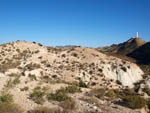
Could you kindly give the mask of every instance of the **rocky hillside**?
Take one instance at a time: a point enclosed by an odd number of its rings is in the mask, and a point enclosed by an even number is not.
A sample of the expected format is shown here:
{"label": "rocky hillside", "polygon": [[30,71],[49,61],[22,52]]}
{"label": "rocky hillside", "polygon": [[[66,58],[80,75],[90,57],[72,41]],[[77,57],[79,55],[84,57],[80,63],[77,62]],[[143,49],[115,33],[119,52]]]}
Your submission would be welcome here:
{"label": "rocky hillside", "polygon": [[150,42],[147,42],[147,43],[141,46],[137,49],[127,55],[128,56],[134,58],[139,62],[137,63],[144,64],[150,64]]}
{"label": "rocky hillside", "polygon": [[[106,55],[101,53],[95,49],[87,48],[83,47],[59,48],[47,47],[40,44],[23,41],[18,41],[16,42],[0,45],[0,88],[1,94],[0,99],[0,103],[4,102],[12,96],[15,104],[19,103],[23,108],[25,113],[39,113],[31,111],[37,107],[49,107],[49,106],[59,113],[74,113],[78,112],[89,113],[125,113],[124,110],[127,113],[138,113],[138,111],[127,108],[119,104],[115,104],[115,102],[119,102],[117,97],[124,97],[120,91],[125,88],[134,88],[134,83],[139,82],[142,80],[143,71],[135,64],[112,56]],[[76,109],[71,111],[70,109]],[[44,110],[47,108],[43,108]]]}
{"label": "rocky hillside", "polygon": [[127,41],[119,44],[112,44],[114,45],[104,47],[98,48],[99,51],[105,53],[115,53],[119,54],[126,55],[130,53],[139,47],[146,43],[145,41],[140,38],[132,38]]}

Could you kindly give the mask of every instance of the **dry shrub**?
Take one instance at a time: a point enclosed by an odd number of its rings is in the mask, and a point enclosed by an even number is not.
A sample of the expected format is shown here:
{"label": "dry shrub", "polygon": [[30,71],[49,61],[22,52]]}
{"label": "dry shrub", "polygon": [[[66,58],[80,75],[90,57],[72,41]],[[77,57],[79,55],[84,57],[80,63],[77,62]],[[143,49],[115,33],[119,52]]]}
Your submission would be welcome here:
{"label": "dry shrub", "polygon": [[4,102],[5,103],[0,103],[0,113],[23,113],[23,110],[16,104],[12,103],[8,103]]}
{"label": "dry shrub", "polygon": [[135,109],[139,109],[145,106],[146,104],[146,100],[143,98],[139,96],[128,96],[123,99],[125,103],[126,103],[129,108]]}
{"label": "dry shrub", "polygon": [[76,108],[76,104],[75,100],[71,98],[71,99],[66,100],[61,103],[60,106],[65,110],[74,110]]}

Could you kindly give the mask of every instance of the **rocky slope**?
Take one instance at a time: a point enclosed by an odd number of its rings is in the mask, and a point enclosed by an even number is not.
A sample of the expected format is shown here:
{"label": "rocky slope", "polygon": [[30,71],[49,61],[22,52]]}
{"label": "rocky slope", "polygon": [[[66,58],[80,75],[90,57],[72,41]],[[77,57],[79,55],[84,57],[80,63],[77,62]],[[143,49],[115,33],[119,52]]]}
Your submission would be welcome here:
{"label": "rocky slope", "polygon": [[[37,78],[38,77],[46,75],[52,76],[55,75],[59,78],[68,79],[68,81],[72,81],[77,79],[81,79],[89,84],[94,81],[99,82],[101,78],[105,79],[109,79],[118,80],[125,86],[132,86],[133,83],[137,81],[142,79],[141,75],[143,74],[139,67],[134,64],[114,57],[108,56],[97,51],[93,49],[81,47],[77,47],[69,49],[63,50],[55,50],[36,44],[25,42],[17,42],[15,43],[8,44],[1,46],[0,50],[1,52],[1,71],[5,74],[9,73],[9,71],[14,69],[18,72],[23,73],[26,77],[30,74],[36,74]],[[93,80],[97,78],[97,81]]]}
{"label": "rocky slope", "polygon": [[114,44],[110,46],[102,47],[97,49],[101,52],[108,53],[115,53],[119,54],[126,55],[130,53],[139,47],[146,43],[145,41],[140,38],[132,38],[127,41],[119,44]]}
{"label": "rocky slope", "polygon": [[[90,88],[104,88],[109,90],[114,89],[120,89],[125,87],[125,86],[129,87],[133,87],[135,82],[142,80],[143,71],[135,64],[118,58],[103,54],[94,49],[82,47],[78,47],[66,48],[62,49],[60,48],[46,47],[40,44],[32,43],[24,41],[18,41],[16,42],[0,45],[0,89],[1,93],[6,92],[10,92],[14,97],[14,102],[20,104],[25,110],[25,112],[34,108],[41,105],[36,100],[36,103],[31,95],[33,91],[42,90],[46,91],[43,95],[46,93],[53,93],[62,87],[66,87],[71,84],[78,83],[82,81],[82,87],[88,85],[89,88],[81,89],[83,93],[71,94],[69,95],[77,100],[78,106],[78,112],[85,112],[87,109],[90,113],[94,112],[94,113],[104,112],[108,113],[112,113],[111,109],[115,113],[125,113],[121,110],[117,110],[112,106],[116,106],[120,109],[126,109],[127,111],[126,113],[133,113],[133,111],[124,107],[111,103],[110,102],[110,107],[106,108],[108,103],[106,100],[106,103],[102,101],[101,104],[96,105],[94,104],[88,104],[86,100],[90,97],[85,96],[86,92],[89,92]],[[53,108],[61,108],[57,102],[49,101],[45,101],[42,106],[50,106]],[[98,104],[100,101],[98,99]],[[95,112],[93,110],[97,110]],[[134,110],[135,113],[137,112]],[[86,99],[83,98],[86,97]]]}
{"label": "rocky slope", "polygon": [[134,58],[139,62],[137,63],[144,64],[150,64],[150,42],[147,42],[147,43],[141,46],[132,52],[126,55],[133,58]]}

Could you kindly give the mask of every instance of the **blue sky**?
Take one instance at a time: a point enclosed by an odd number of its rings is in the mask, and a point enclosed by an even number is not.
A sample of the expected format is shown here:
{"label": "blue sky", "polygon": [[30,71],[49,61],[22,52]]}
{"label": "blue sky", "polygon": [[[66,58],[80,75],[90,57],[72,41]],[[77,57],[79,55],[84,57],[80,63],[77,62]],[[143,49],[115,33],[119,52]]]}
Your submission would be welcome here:
{"label": "blue sky", "polygon": [[140,37],[147,41],[150,41],[150,0],[0,0],[0,43],[4,43],[12,41],[20,40],[24,40],[32,42],[33,41],[39,42],[45,45],[53,46],[60,45],[79,45],[92,47],[96,47],[101,46],[110,45],[114,43],[119,43],[127,40],[132,37],[135,37],[135,35],[138,30]]}

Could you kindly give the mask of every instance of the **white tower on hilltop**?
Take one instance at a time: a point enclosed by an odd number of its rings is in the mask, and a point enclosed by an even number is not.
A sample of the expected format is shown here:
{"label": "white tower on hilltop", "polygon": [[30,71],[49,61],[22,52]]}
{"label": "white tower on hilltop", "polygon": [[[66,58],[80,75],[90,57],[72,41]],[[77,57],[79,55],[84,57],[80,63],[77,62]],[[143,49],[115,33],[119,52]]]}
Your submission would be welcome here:
{"label": "white tower on hilltop", "polygon": [[138,38],[138,32],[136,32],[136,38]]}

